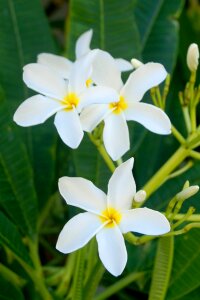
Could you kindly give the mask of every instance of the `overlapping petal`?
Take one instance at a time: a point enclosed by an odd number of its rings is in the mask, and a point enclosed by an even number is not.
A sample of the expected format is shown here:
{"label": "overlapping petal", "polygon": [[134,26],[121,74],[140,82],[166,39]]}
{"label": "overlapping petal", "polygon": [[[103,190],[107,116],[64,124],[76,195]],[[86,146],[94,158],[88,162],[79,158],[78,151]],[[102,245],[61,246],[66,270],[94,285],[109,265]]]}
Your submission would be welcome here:
{"label": "overlapping petal", "polygon": [[83,107],[94,104],[104,104],[114,102],[116,102],[118,98],[118,93],[112,88],[107,87],[103,86],[92,86],[94,87],[87,88],[80,96],[81,100],[80,107],[84,108]]}
{"label": "overlapping petal", "polygon": [[119,226],[122,232],[122,233],[126,233],[130,231],[137,232],[142,234],[153,235],[159,235],[164,234],[170,231],[170,225],[167,219],[164,215],[157,211],[151,209],[145,208],[137,208],[123,213],[122,219]]}
{"label": "overlapping petal", "polygon": [[88,132],[92,132],[97,125],[104,119],[109,112],[108,111],[108,105],[106,104],[94,104],[85,108],[81,113],[80,118],[83,130]]}
{"label": "overlapping petal", "polygon": [[100,220],[100,218],[94,214],[87,212],[83,213],[81,213],[77,215],[68,221],[62,230],[58,238],[57,244],[56,245],[56,249],[63,253],[69,253],[81,248],[87,244],[96,234],[100,229],[104,226]]}
{"label": "overlapping petal", "polygon": [[67,92],[67,85],[65,81],[62,77],[57,74],[53,72],[53,70],[43,65],[35,63],[31,64],[29,64],[24,67],[23,78],[24,81],[28,87],[42,94],[50,97],[53,98],[61,100],[66,96]]}
{"label": "overlapping petal", "polygon": [[58,112],[55,117],[54,123],[61,138],[65,144],[74,149],[78,147],[83,137],[83,132],[78,114],[76,110],[72,109],[73,110],[63,110]]}
{"label": "overlapping petal", "polygon": [[126,109],[124,113],[126,117],[127,120],[133,120],[140,123],[141,124],[151,131],[158,134],[170,134],[171,132],[171,124],[170,120],[164,111],[163,111],[159,108],[149,104],[138,102],[132,102],[134,103],[129,103],[128,108],[129,109]]}
{"label": "overlapping petal", "polygon": [[19,106],[14,115],[14,120],[18,125],[26,127],[27,126],[31,126],[43,123],[50,117],[62,108],[61,104],[59,102],[44,96],[40,95],[36,95],[31,97],[26,100]]}
{"label": "overlapping petal", "polygon": [[103,139],[106,150],[113,160],[117,160],[121,157],[128,151],[130,147],[129,134],[128,127],[124,116],[123,113],[119,114],[111,113],[104,119],[105,125],[103,133]]}
{"label": "overlapping petal", "polygon": [[146,92],[147,91],[151,88],[156,86],[162,82],[166,77],[167,73],[163,65],[158,63],[148,63],[142,65],[132,73],[131,74],[128,79],[121,91],[121,95],[124,96],[127,101],[140,101],[143,97]]}
{"label": "overlapping petal", "polygon": [[90,30],[89,30],[85,32],[77,39],[76,44],[75,51],[77,60],[78,59],[80,58],[89,52],[90,50],[90,45],[92,37],[93,31],[91,28]]}
{"label": "overlapping petal", "polygon": [[92,64],[94,59],[96,55],[96,50],[91,50],[88,54],[76,61],[75,62],[72,67],[71,70],[69,78],[69,89],[71,92],[75,92],[80,93],[84,91],[87,87],[86,83],[88,79],[91,79],[92,69]]}
{"label": "overlapping petal", "polygon": [[123,83],[121,77],[121,73],[114,58],[107,52],[98,49],[94,58],[93,65],[92,78],[94,82],[98,85],[110,87],[116,90],[118,92],[123,85]]}
{"label": "overlapping petal", "polygon": [[132,172],[134,160],[135,159],[131,158],[119,166],[118,166],[109,181],[108,188],[108,205],[109,207],[113,207],[120,210],[127,210],[131,208],[133,199],[136,192],[136,188],[135,181],[133,177]]}
{"label": "overlapping petal", "polygon": [[37,58],[38,63],[39,63],[48,67],[52,69],[56,72],[62,77],[66,79],[68,79],[73,63],[68,59],[64,57],[56,55],[49,53],[42,53],[38,55],[38,60]]}
{"label": "overlapping petal", "polygon": [[98,244],[98,248],[99,256],[106,269],[113,275],[115,276],[119,276],[123,271],[127,262],[127,253],[125,245],[124,239],[117,225],[115,225],[115,226],[111,228],[105,227],[98,232],[96,236]]}
{"label": "overlapping petal", "polygon": [[99,214],[106,209],[106,196],[104,192],[99,189],[90,181],[83,178],[74,177],[63,177],[59,179],[59,190],[61,194],[68,204],[71,205],[75,206],[94,213]]}

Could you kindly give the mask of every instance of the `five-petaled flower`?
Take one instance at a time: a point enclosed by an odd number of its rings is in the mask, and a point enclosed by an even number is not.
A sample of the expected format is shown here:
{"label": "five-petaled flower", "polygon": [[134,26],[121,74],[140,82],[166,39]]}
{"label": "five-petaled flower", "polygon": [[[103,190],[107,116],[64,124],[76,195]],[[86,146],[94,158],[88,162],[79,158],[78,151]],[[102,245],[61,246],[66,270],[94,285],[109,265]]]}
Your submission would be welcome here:
{"label": "five-petaled flower", "polygon": [[132,203],[136,190],[135,182],[132,173],[132,169],[134,160],[132,158],[123,163],[116,169],[111,178],[108,185],[108,196],[88,180],[82,178],[62,177],[59,181],[59,189],[61,194],[69,205],[75,206],[87,211],[79,214],[68,221],[62,230],[58,238],[56,248],[63,253],[70,253],[84,246],[96,235],[98,246],[99,257],[107,270],[115,276],[120,275],[124,269],[127,261],[127,253],[123,234],[132,231],[139,233],[150,235],[160,235],[169,232],[170,228],[169,222],[164,215],[154,210],[146,208],[140,208],[132,209]]}
{"label": "five-petaled flower", "polygon": [[97,84],[113,88],[117,93],[118,95],[114,101],[106,104],[91,105],[83,110],[81,114],[81,121],[84,130],[90,132],[103,120],[105,124],[103,134],[103,139],[106,150],[113,160],[117,160],[118,159],[129,150],[130,146],[128,126],[126,121],[132,120],[140,123],[152,132],[159,134],[171,134],[171,123],[167,115],[161,109],[150,104],[142,103],[140,102],[144,95],[149,89],[158,85],[166,78],[167,73],[163,65],[156,63],[149,63],[141,65],[138,69],[131,73],[127,81],[124,86],[121,77],[121,73],[116,69],[114,61],[111,55],[103,51],[99,51],[93,62],[93,81]]}
{"label": "five-petaled flower", "polygon": [[[38,55],[38,63],[45,65],[51,68],[56,72],[62,76],[63,78],[68,79],[73,65],[72,61],[64,57],[56,55],[49,53],[42,53]],[[82,58],[86,55],[91,51],[90,47],[93,31],[92,29],[91,29],[80,35],[81,36],[77,39],[75,47],[75,52],[76,60]],[[126,60],[121,58],[116,58],[115,62],[118,68],[121,72],[128,71],[132,70],[133,67],[132,67],[131,63]]]}
{"label": "five-petaled flower", "polygon": [[83,137],[83,131],[79,116],[80,111],[86,106],[92,103],[107,103],[114,100],[117,94],[111,88],[99,86],[92,86],[88,88],[87,82],[91,75],[92,70],[91,63],[98,50],[89,51],[89,54],[75,63],[74,64],[71,70],[69,78],[67,81],[52,69],[46,66],[37,63],[29,64],[24,67],[23,79],[27,86],[41,94],[30,97],[21,104],[14,115],[14,121],[21,126],[30,126],[43,123],[50,117],[56,113],[54,123],[61,138],[65,144],[72,148],[77,148],[79,145]]}

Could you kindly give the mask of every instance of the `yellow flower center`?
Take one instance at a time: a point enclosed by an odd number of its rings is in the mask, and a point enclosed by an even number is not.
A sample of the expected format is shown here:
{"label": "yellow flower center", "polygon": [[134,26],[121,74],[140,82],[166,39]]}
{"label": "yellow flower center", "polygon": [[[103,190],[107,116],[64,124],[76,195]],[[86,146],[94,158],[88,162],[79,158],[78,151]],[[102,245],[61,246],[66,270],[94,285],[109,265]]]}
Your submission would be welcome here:
{"label": "yellow flower center", "polygon": [[122,96],[121,95],[118,102],[114,102],[109,104],[109,108],[113,110],[111,111],[116,114],[120,114],[123,110],[127,109],[128,105],[124,97]]}
{"label": "yellow flower center", "polygon": [[100,218],[101,222],[103,223],[107,222],[106,227],[113,227],[116,225],[114,224],[119,224],[121,220],[122,216],[120,212],[115,209],[115,208],[110,207],[106,209],[107,210],[102,211]]}
{"label": "yellow flower center", "polygon": [[90,87],[92,83],[92,79],[90,78],[89,77],[86,81],[86,87],[89,88]]}
{"label": "yellow flower center", "polygon": [[74,93],[69,93],[63,98],[62,103],[65,107],[66,105],[65,109],[67,110],[71,110],[79,104],[79,100],[78,96]]}

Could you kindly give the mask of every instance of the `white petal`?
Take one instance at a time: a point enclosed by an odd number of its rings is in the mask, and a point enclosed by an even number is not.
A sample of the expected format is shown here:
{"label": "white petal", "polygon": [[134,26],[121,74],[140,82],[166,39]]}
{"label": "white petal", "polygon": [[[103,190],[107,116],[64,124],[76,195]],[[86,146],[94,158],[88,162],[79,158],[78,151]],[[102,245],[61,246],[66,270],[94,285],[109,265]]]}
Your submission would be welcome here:
{"label": "white petal", "polygon": [[111,274],[115,276],[119,276],[123,271],[126,265],[127,261],[127,253],[125,245],[124,239],[118,227],[116,226],[115,226],[111,228],[105,227],[98,232],[96,236],[98,244],[98,248],[99,256],[102,262],[105,267]]}
{"label": "white petal", "polygon": [[118,93],[112,88],[101,86],[95,86],[93,87],[87,88],[80,96],[81,100],[80,107],[84,107],[88,105],[95,104],[104,104],[108,103],[117,102],[119,97]]}
{"label": "white petal", "polygon": [[29,64],[24,67],[23,78],[24,81],[28,87],[44,95],[57,99],[62,100],[67,93],[67,85],[63,78],[62,78],[57,74],[54,73],[54,71],[46,66],[40,64],[34,63],[33,64]]}
{"label": "white petal", "polygon": [[100,220],[100,218],[92,213],[87,212],[85,213],[81,213],[74,217],[66,223],[60,234],[56,245],[56,249],[63,253],[69,253],[81,248],[87,244],[96,234],[100,229],[104,226]]}
{"label": "white petal", "polygon": [[86,81],[89,79],[91,79],[92,69],[92,63],[94,58],[96,54],[96,50],[91,50],[88,54],[84,56],[80,59],[78,60],[74,63],[70,73],[69,80],[69,90],[72,92],[80,93],[87,89]]}
{"label": "white petal", "polygon": [[123,113],[117,115],[117,114],[112,113],[104,120],[105,124],[103,134],[103,139],[105,147],[108,153],[114,161],[118,160],[121,157],[130,149],[129,133],[127,124],[124,116]]}
{"label": "white petal", "polygon": [[18,125],[26,127],[43,123],[51,116],[63,107],[61,105],[59,102],[41,95],[36,95],[31,97],[26,100],[19,106],[14,115],[14,120]]}
{"label": "white petal", "polygon": [[115,61],[116,62],[118,67],[121,72],[124,72],[132,70],[133,68],[132,64],[128,61],[124,59],[120,58],[116,58]]}
{"label": "white petal", "polygon": [[110,113],[109,109],[107,104],[96,104],[86,107],[81,113],[80,118],[83,130],[89,132],[93,131],[96,126],[105,118],[108,113]]}
{"label": "white petal", "polygon": [[61,138],[65,144],[74,149],[78,147],[83,137],[83,132],[78,114],[76,110],[75,109],[73,110],[68,110],[70,111],[63,110],[58,112],[55,117],[54,123]]}
{"label": "white petal", "polygon": [[140,101],[145,93],[147,91],[151,88],[156,86],[159,84],[166,78],[167,74],[166,70],[165,70],[164,66],[158,63],[148,63],[143,65],[142,65],[132,73],[131,74],[128,79],[121,91],[121,95],[123,95],[127,101]]}
{"label": "white petal", "polygon": [[104,51],[98,49],[95,56],[93,63],[93,67],[92,78],[94,82],[98,85],[111,87],[115,89],[118,92],[123,85],[123,83],[121,79],[121,74],[120,70],[119,70],[115,60],[110,54]]}
{"label": "white petal", "polygon": [[77,39],[76,44],[75,52],[76,54],[76,59],[78,59],[89,52],[90,50],[90,45],[93,33],[93,30],[91,29],[85,32]]}
{"label": "white petal", "polygon": [[99,189],[90,181],[83,178],[73,177],[63,177],[59,179],[59,190],[64,199],[66,200],[67,204],[75,206],[94,213],[99,214],[106,209],[106,196],[104,192]]}
{"label": "white petal", "polygon": [[158,134],[170,134],[171,132],[171,124],[170,120],[164,111],[163,111],[159,108],[149,104],[139,102],[131,103],[129,101],[128,108],[125,112],[124,111],[127,120],[132,120],[137,122],[141,124],[151,131]]}
{"label": "white petal", "polygon": [[135,159],[131,158],[119,166],[118,166],[109,181],[108,188],[108,206],[110,206],[120,210],[127,210],[131,208],[134,196],[136,192],[136,187],[132,172],[134,160]]}
{"label": "white petal", "polygon": [[67,58],[49,53],[42,53],[38,55],[37,59],[38,63],[39,63],[53,69],[56,72],[62,77],[66,79],[70,78],[69,77],[70,71],[73,63],[69,60]]}
{"label": "white petal", "polygon": [[164,215],[157,211],[151,209],[145,208],[138,208],[123,213],[121,222],[120,222],[119,226],[123,233],[127,233],[127,232],[131,231],[143,234],[152,235],[159,235],[164,234],[170,231],[170,225],[167,219]]}

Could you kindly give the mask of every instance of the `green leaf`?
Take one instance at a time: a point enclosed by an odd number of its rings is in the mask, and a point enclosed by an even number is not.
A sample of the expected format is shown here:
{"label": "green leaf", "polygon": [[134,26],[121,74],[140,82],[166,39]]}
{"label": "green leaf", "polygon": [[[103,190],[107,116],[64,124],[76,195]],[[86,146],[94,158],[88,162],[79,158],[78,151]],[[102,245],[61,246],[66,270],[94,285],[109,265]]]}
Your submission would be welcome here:
{"label": "green leaf", "polygon": [[136,10],[135,8],[136,19],[141,39],[141,51],[144,62],[153,61],[162,63],[166,67],[168,72],[171,72],[175,65],[176,60],[178,51],[178,36],[179,26],[176,20],[179,16],[183,7],[184,0],[170,0],[166,1],[164,0],[160,0],[152,1],[145,0],[141,1],[137,1]]}
{"label": "green leaf", "polygon": [[0,103],[0,180],[0,204],[20,229],[23,234],[32,236],[36,230],[37,208],[37,200],[33,180],[32,170],[25,147],[13,125],[10,121],[10,116],[7,109],[6,102],[4,101]]}
{"label": "green leaf", "polygon": [[97,47],[110,52],[115,57],[120,57],[130,59],[134,56],[139,55],[140,48],[138,30],[136,25],[133,12],[134,10],[134,1],[130,0],[127,0],[122,4],[120,0],[108,0],[110,1],[102,0],[96,1],[90,0],[86,1],[82,0],[71,0],[70,3],[67,34],[67,55],[74,58],[74,48],[76,40],[80,34],[91,28],[94,30],[92,42],[92,48]]}
{"label": "green leaf", "polygon": [[199,300],[200,290],[200,288],[197,289],[186,295],[182,297],[181,296],[181,300],[192,300],[190,299],[195,300]]}
{"label": "green leaf", "polygon": [[183,236],[176,239],[175,248],[174,264],[173,269],[172,276],[166,300],[179,299],[183,300],[185,296],[200,286],[199,278],[200,274],[200,248],[199,246],[200,232],[198,229],[194,229],[189,233]]}
{"label": "green leaf", "polygon": [[29,255],[26,248],[22,242],[22,238],[19,233],[16,226],[1,212],[0,213],[0,244],[7,247],[17,256],[22,260],[29,264],[30,265],[32,265]]}
{"label": "green leaf", "polygon": [[164,237],[159,239],[158,244],[156,256],[155,260],[154,265],[152,280],[150,289],[149,300],[164,300],[167,290],[171,272],[173,259],[174,243],[174,238],[172,237]]}
{"label": "green leaf", "polygon": [[9,281],[5,280],[1,275],[0,277],[0,299],[3,300],[23,300],[24,298],[24,297],[21,291],[16,286],[12,285]]}
{"label": "green leaf", "polygon": [[[38,54],[42,52],[55,52],[55,48],[50,33],[49,27],[39,0],[30,1],[24,0],[0,0],[0,44],[5,46],[0,47],[0,73],[1,83],[5,91],[9,106],[12,114],[23,101],[31,95],[22,79],[22,70],[24,65],[30,63],[35,62]],[[36,186],[40,200],[38,204],[42,205],[50,195],[54,177],[56,146],[57,135],[54,127],[49,123],[33,128],[22,128],[20,132],[24,135],[28,150],[34,169]]]}

